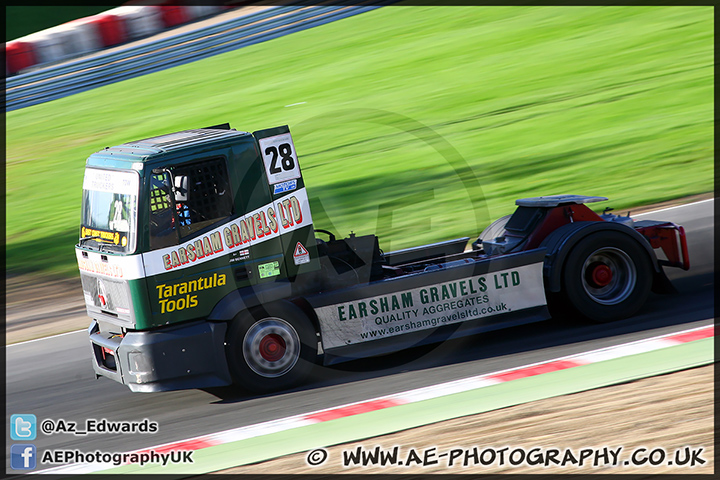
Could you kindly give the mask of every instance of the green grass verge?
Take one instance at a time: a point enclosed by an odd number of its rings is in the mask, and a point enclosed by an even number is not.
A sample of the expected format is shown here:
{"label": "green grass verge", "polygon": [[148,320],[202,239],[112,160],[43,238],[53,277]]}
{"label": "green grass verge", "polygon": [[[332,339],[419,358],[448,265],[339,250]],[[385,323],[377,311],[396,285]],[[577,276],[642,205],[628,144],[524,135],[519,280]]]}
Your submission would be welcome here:
{"label": "green grass verge", "polygon": [[513,211],[515,198],[562,193],[601,195],[613,200],[596,206],[622,209],[713,190],[713,7],[417,7],[391,6],[218,56],[7,114],[7,260],[10,273],[33,271],[73,275],[76,267],[72,247],[77,239],[84,158],[107,146],[187,128],[195,128],[229,121],[234,128],[250,130],[289,124],[300,156],[317,228],[336,228],[338,235],[377,233],[385,251],[461,236],[474,236],[493,219]]}

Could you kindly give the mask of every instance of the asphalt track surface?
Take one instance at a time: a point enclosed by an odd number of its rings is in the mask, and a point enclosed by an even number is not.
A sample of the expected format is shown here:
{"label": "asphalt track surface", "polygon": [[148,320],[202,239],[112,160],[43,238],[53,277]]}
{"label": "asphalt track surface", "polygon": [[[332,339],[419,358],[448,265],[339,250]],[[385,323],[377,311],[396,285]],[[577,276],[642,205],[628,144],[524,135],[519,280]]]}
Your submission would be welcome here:
{"label": "asphalt track surface", "polygon": [[[714,323],[713,201],[706,201],[646,215],[640,218],[672,221],[684,226],[687,232],[691,264],[691,270],[665,269],[679,292],[673,295],[651,295],[645,307],[634,318],[603,325],[565,324],[551,320],[405,351],[383,357],[355,361],[321,370],[319,378],[304,387],[288,392],[258,397],[246,395],[226,388],[207,391],[195,390],[147,394],[133,393],[126,387],[104,378],[95,380],[91,367],[89,343],[85,332],[77,332],[7,346],[6,426],[12,414],[28,413],[36,415],[39,424],[44,419],[74,421],[83,429],[86,419],[106,419],[110,421],[140,421],[145,418],[159,423],[159,431],[154,434],[39,435],[34,442],[39,452],[49,449],[77,449],[81,451],[125,452],[352,402],[596,349]],[[9,442],[6,453],[7,473],[18,473],[9,469]]]}

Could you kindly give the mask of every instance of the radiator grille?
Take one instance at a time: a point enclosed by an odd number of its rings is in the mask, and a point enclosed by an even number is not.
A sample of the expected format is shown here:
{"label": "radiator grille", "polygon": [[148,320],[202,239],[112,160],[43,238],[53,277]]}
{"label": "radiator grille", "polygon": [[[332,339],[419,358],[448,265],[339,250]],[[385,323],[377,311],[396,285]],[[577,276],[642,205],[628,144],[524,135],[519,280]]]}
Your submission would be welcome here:
{"label": "radiator grille", "polygon": [[[91,276],[85,274],[81,274],[81,278],[83,290],[87,299],[88,295],[94,306],[102,309],[117,313],[119,308],[125,311],[120,313],[127,313],[130,308],[130,303],[128,287],[126,282]],[[104,288],[104,296],[107,302],[105,306],[102,305],[100,299],[101,288]]]}

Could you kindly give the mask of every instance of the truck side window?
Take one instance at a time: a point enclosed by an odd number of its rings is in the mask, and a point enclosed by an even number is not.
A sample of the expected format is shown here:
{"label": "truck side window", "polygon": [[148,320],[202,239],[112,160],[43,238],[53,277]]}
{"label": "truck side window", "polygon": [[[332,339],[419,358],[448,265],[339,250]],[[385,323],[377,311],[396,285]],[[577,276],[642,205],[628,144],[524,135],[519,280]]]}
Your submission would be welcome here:
{"label": "truck side window", "polygon": [[164,173],[157,175],[153,174],[151,178],[150,201],[150,249],[156,249],[174,245],[178,243],[177,233],[175,229],[174,218],[172,210],[170,181],[168,173]]}
{"label": "truck side window", "polygon": [[178,166],[173,169],[173,174],[176,179],[187,176],[187,192],[184,192],[185,201],[176,200],[179,234],[181,239],[217,222],[233,214],[233,202],[224,157],[206,159],[201,162]]}

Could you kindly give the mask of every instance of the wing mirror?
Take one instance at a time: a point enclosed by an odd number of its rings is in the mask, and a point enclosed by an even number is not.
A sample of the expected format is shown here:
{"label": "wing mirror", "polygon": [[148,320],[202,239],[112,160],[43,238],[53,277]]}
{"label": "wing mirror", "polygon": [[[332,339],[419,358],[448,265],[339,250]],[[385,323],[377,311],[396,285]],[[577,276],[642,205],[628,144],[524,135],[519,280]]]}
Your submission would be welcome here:
{"label": "wing mirror", "polygon": [[173,178],[174,184],[174,197],[176,202],[188,202],[188,175],[178,175]]}

